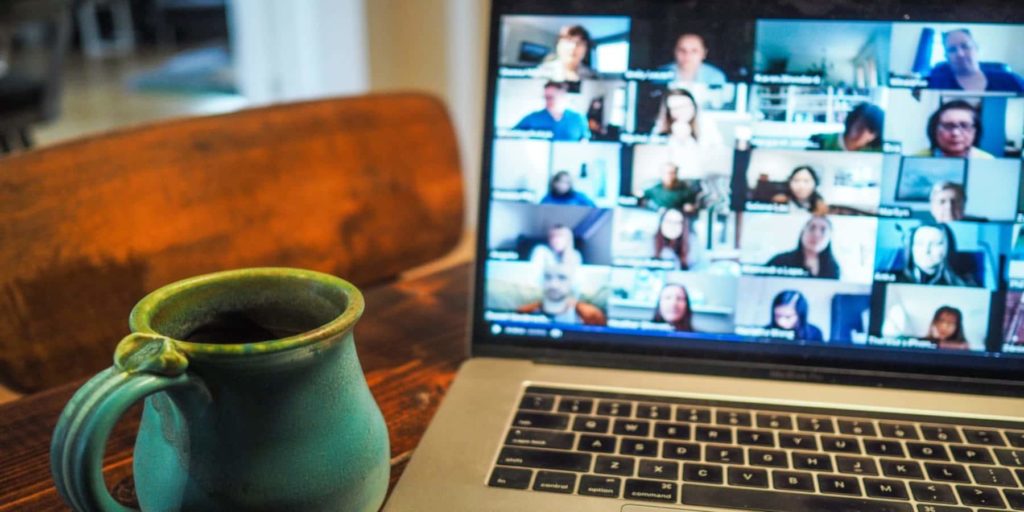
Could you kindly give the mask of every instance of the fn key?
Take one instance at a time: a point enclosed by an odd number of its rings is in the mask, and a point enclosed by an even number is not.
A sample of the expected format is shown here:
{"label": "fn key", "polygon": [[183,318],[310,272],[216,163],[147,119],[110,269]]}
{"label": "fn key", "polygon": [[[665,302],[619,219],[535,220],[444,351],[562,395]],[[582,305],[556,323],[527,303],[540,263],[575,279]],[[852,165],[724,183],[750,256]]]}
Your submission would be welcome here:
{"label": "fn key", "polygon": [[532,471],[527,469],[497,467],[494,470],[488,483],[489,486],[494,487],[517,489],[525,489],[529,486],[532,475]]}

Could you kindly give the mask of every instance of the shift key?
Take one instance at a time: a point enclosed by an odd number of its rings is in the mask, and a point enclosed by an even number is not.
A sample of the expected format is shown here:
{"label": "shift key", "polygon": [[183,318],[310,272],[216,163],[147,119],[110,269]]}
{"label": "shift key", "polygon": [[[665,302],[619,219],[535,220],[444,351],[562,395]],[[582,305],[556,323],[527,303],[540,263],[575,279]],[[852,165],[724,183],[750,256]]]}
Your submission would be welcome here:
{"label": "shift key", "polygon": [[592,455],[589,454],[520,448],[504,447],[500,453],[497,461],[498,465],[582,472],[590,471]]}

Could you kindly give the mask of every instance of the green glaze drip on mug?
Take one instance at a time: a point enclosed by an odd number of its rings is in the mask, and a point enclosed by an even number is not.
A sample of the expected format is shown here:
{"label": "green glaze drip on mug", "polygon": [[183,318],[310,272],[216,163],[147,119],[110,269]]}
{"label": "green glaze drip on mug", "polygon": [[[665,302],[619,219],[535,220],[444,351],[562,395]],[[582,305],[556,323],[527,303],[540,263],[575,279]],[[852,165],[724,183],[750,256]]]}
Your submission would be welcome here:
{"label": "green glaze drip on mug", "polygon": [[[228,510],[374,511],[380,507],[386,492],[390,470],[387,428],[366,383],[356,352],[352,331],[363,310],[363,297],[354,286],[333,276],[303,270],[261,268],[216,273],[171,284],[148,295],[134,308],[129,322],[133,331],[117,347],[114,367],[99,374],[82,387],[68,404],[55,430],[51,456],[52,471],[62,497],[77,511],[125,511],[107,492],[102,476],[103,449],[113,423],[134,401],[146,399],[134,456],[136,492],[143,511]],[[329,315],[324,322],[293,335],[247,343],[187,341],[198,324],[244,306],[260,312],[254,317],[296,326]]]}

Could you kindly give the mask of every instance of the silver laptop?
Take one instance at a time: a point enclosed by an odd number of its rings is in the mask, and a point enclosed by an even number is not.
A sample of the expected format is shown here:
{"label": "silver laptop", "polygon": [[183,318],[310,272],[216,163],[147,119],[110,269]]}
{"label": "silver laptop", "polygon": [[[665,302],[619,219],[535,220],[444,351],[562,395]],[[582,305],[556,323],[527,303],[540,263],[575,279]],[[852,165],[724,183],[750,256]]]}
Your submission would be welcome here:
{"label": "silver laptop", "polygon": [[472,318],[472,350],[384,510],[391,511],[760,511],[965,512],[1024,509],[1024,196],[1021,192],[1024,125],[1024,3],[924,4],[889,0],[861,3],[722,0],[554,2],[495,0],[492,14],[483,184]]}

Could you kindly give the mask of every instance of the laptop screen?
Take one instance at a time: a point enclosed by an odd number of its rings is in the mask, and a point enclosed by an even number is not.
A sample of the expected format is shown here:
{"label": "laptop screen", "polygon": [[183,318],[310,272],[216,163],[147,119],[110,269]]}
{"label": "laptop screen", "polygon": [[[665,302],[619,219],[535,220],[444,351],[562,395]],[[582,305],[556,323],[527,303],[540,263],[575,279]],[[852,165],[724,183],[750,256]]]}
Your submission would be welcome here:
{"label": "laptop screen", "polygon": [[773,11],[727,2],[604,2],[631,11],[586,10],[586,1],[525,12],[497,3],[492,36],[476,330],[486,343],[670,354],[748,354],[834,366],[880,361],[892,368],[1024,369],[1024,21],[1019,7],[997,13],[998,20],[872,12],[872,18]]}

